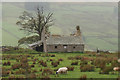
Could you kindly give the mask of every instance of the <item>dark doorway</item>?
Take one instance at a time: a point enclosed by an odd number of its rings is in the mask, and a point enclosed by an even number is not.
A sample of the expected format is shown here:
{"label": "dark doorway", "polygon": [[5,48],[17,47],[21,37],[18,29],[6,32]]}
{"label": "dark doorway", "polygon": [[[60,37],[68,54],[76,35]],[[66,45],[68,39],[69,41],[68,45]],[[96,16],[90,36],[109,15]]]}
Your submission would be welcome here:
{"label": "dark doorway", "polygon": [[36,49],[36,51],[43,52],[43,45],[39,46],[37,46]]}

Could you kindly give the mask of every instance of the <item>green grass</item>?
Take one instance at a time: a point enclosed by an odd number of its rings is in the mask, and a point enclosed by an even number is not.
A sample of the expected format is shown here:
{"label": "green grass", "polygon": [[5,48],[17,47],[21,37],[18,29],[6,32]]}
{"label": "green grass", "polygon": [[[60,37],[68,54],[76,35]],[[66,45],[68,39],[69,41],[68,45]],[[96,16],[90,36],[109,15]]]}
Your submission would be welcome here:
{"label": "green grass", "polygon": [[[68,73],[66,74],[59,74],[59,77],[55,77],[54,73],[53,75],[48,75],[52,78],[79,78],[83,75],[87,75],[87,78],[116,78],[118,77],[118,73],[114,74],[99,74],[99,70],[100,70],[99,68],[95,68],[95,71],[89,72],[81,72],[80,70],[80,62],[82,61],[78,60],[69,60],[66,58],[71,57],[78,56],[89,57],[88,54],[84,53],[47,53],[50,54],[54,54],[57,56],[53,57],[43,57],[39,56],[38,52],[37,54],[24,54],[27,52],[21,53],[19,53],[9,54],[13,52],[8,52],[7,54],[5,53],[2,55],[8,55],[12,56],[13,54],[13,56],[18,55],[24,55],[22,56],[26,55],[35,56],[33,57],[35,58],[31,59],[31,57],[28,57],[29,63],[28,61],[29,65],[30,65],[34,62],[30,60],[34,60],[32,59],[39,58],[37,59],[42,60],[46,61],[48,59],[54,59],[55,61],[61,58],[64,60],[60,62],[59,66],[55,67],[51,66],[51,62],[49,61],[47,61],[47,67],[40,66],[40,65],[36,63],[34,68],[30,69],[33,70],[35,69],[39,71],[37,72],[35,73],[37,74],[41,74],[41,72],[39,70],[42,68],[42,69],[47,68],[51,68],[52,70],[57,69],[61,67],[71,66],[72,61],[73,62],[74,61],[78,61],[79,63],[78,65],[72,65],[75,68],[74,71],[68,71]],[[10,65],[12,65],[16,63],[16,60],[4,60],[2,61],[3,63],[9,61],[13,64]],[[3,66],[9,69],[10,68],[12,67],[10,66]],[[113,54],[109,55],[106,56],[109,57],[107,56],[112,57],[114,56],[111,56],[115,54]],[[32,52],[28,52],[26,53],[30,53]],[[101,53],[103,56],[104,54],[103,52],[103,54]],[[42,55],[45,53],[40,54]],[[15,69],[14,71],[16,71]]]}
{"label": "green grass", "polygon": [[[105,40],[104,41],[104,37],[103,39],[101,38],[97,38],[93,37],[95,38],[91,37],[88,37],[88,39],[87,37],[85,42],[87,45],[91,45],[89,46],[94,49],[99,48],[105,50],[112,50],[110,51],[115,50],[119,49],[118,48],[117,44],[114,45],[109,43]],[[110,37],[109,39],[111,39]],[[108,41],[108,38],[107,39]],[[115,39],[116,41],[116,38]],[[102,43],[102,44],[101,45],[101,43]],[[107,47],[106,48],[106,46],[107,46]],[[114,46],[114,47],[113,48],[113,46]]]}

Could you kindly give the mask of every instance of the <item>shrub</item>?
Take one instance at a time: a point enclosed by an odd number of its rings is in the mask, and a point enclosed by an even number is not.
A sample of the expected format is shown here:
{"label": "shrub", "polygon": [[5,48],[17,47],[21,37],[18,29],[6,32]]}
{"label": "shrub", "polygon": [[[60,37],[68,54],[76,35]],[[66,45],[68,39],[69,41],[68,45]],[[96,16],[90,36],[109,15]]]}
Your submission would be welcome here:
{"label": "shrub", "polygon": [[42,71],[42,68],[39,70]]}
{"label": "shrub", "polygon": [[31,73],[31,69],[27,69],[27,72],[30,73]]}
{"label": "shrub", "polygon": [[46,54],[42,54],[41,57],[49,57],[51,55],[47,53]]}
{"label": "shrub", "polygon": [[32,72],[34,73],[38,72],[35,68]]}
{"label": "shrub", "polygon": [[114,63],[113,61],[111,65],[114,66],[118,66],[119,64],[119,63],[114,61]]}
{"label": "shrub", "polygon": [[43,64],[42,62],[42,66],[47,67],[47,63],[45,61]]}
{"label": "shrub", "polygon": [[74,67],[67,67],[68,69],[68,71],[73,71],[74,69]]}
{"label": "shrub", "polygon": [[14,70],[15,69],[19,69],[21,66],[21,64],[15,63],[17,64],[13,64],[11,68]]}
{"label": "shrub", "polygon": [[54,65],[52,66],[57,67],[59,65],[59,61],[55,61],[57,62],[52,62],[51,65]]}
{"label": "shrub", "polygon": [[45,69],[44,69],[42,73],[42,75],[49,75],[54,73],[53,70],[52,70],[49,68]]}
{"label": "shrub", "polygon": [[20,61],[17,57],[16,61],[19,62]]}
{"label": "shrub", "polygon": [[47,67],[47,63],[42,60],[39,61],[40,65],[41,65],[45,67]]}
{"label": "shrub", "polygon": [[11,80],[16,78],[16,76],[14,75],[10,75],[9,78],[9,80],[11,79]]}
{"label": "shrub", "polygon": [[57,71],[59,69],[54,69],[54,71]]}
{"label": "shrub", "polygon": [[55,57],[54,53],[53,55],[52,53],[51,57]]}
{"label": "shrub", "polygon": [[54,67],[57,67],[59,65],[57,64],[53,64]]}
{"label": "shrub", "polygon": [[76,56],[75,59],[77,60],[81,60],[82,57],[80,56]]}
{"label": "shrub", "polygon": [[76,58],[72,57],[68,57],[69,60],[74,60]]}
{"label": "shrub", "polygon": [[3,64],[4,66],[8,66],[12,64],[8,61],[9,62],[4,62]]}
{"label": "shrub", "polygon": [[3,66],[6,66],[8,64],[5,62],[4,61]]}
{"label": "shrub", "polygon": [[33,64],[36,64],[35,60],[34,62],[33,60]]}
{"label": "shrub", "polygon": [[109,66],[107,67],[108,66],[104,67],[104,69],[103,70],[98,73],[100,74],[109,74],[110,71],[113,71],[113,66]]}
{"label": "shrub", "polygon": [[26,76],[20,75],[16,77],[18,78],[16,79],[22,79],[25,80],[22,78],[26,78],[24,77]]}
{"label": "shrub", "polygon": [[36,74],[32,73],[28,75],[28,78],[36,78],[37,77]]}
{"label": "shrub", "polygon": [[86,75],[82,75],[79,80],[87,80],[87,76]]}
{"label": "shrub", "polygon": [[92,63],[98,68],[99,68],[103,69],[104,67],[105,65],[106,67],[106,60],[103,58],[99,58],[97,59]]}
{"label": "shrub", "polygon": [[87,65],[89,63],[86,61],[84,61],[79,64],[81,65]]}
{"label": "shrub", "polygon": [[28,68],[26,69],[30,68],[29,64],[27,63],[21,63],[21,68],[25,69]]}
{"label": "shrub", "polygon": [[21,68],[14,73],[19,74],[25,74],[26,72],[26,70]]}
{"label": "shrub", "polygon": [[38,58],[36,58],[33,60],[34,62],[38,60]]}
{"label": "shrub", "polygon": [[43,80],[50,80],[50,77],[48,76],[44,76],[40,79]]}
{"label": "shrub", "polygon": [[55,61],[52,59],[50,59],[50,61]]}
{"label": "shrub", "polygon": [[80,67],[81,72],[83,72],[90,71],[88,72],[93,71],[94,71],[94,66],[91,66],[89,63],[88,65],[84,65]]}
{"label": "shrub", "polygon": [[72,62],[71,65],[78,65],[78,64],[77,60],[76,62]]}
{"label": "shrub", "polygon": [[9,75],[11,71],[7,70],[2,70],[2,76],[4,77]]}
{"label": "shrub", "polygon": [[59,59],[57,60],[59,61],[63,61],[63,59],[61,58]]}
{"label": "shrub", "polygon": [[28,61],[26,57],[21,57],[23,58],[19,61],[22,63],[27,63]]}
{"label": "shrub", "polygon": [[41,63],[39,64],[42,65],[43,61],[44,60],[41,60],[37,63]]}
{"label": "shrub", "polygon": [[31,66],[32,67],[34,67],[33,63]]}

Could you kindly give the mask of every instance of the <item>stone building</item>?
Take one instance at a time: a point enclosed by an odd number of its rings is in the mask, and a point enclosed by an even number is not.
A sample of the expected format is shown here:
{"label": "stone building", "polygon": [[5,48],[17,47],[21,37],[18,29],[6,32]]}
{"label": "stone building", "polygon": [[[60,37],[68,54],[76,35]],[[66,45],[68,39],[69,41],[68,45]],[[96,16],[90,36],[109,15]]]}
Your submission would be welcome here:
{"label": "stone building", "polygon": [[[50,35],[48,39],[46,40],[46,44],[47,52],[84,52],[84,44],[82,39],[81,32],[79,26],[77,26],[76,29],[76,33],[72,34],[69,36],[54,35]],[[35,49],[35,50],[43,52],[43,47],[44,49],[43,44],[43,42],[42,41],[38,41],[38,42],[31,44],[29,44],[30,48]]]}

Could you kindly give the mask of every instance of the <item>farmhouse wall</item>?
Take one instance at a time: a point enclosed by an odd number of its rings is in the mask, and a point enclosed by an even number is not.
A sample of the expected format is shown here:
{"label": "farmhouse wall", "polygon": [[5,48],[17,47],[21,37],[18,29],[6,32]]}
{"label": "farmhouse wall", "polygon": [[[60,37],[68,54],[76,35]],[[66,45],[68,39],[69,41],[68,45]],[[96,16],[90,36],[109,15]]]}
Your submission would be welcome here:
{"label": "farmhouse wall", "polygon": [[47,51],[50,52],[83,52],[84,50],[84,45],[82,44],[76,44],[78,45],[72,44],[66,44],[68,45],[64,44],[56,44],[52,45],[47,45]]}

